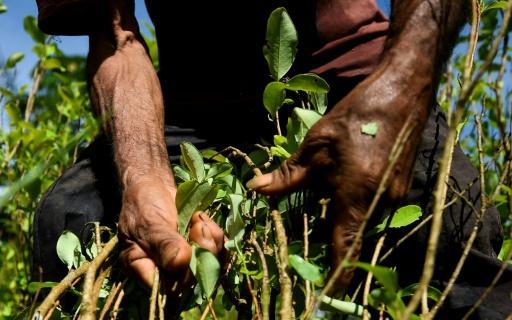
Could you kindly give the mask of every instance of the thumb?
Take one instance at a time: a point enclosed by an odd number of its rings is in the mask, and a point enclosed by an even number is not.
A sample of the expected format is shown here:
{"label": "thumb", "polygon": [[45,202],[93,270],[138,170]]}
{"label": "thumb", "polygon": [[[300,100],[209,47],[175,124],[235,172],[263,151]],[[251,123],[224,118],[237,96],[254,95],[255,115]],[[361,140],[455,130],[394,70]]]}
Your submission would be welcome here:
{"label": "thumb", "polygon": [[295,190],[301,187],[306,180],[308,170],[306,167],[298,163],[296,155],[291,157],[291,158],[284,161],[280,167],[271,172],[254,178],[247,183],[247,187],[261,193],[269,195],[277,195],[287,193]]}

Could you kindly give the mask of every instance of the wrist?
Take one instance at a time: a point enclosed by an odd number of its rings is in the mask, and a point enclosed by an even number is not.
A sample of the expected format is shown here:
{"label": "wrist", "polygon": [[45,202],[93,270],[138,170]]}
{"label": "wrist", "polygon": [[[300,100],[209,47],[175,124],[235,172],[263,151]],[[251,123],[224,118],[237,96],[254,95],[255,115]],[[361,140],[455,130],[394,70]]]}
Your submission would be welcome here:
{"label": "wrist", "polygon": [[177,190],[171,170],[168,168],[151,168],[147,169],[134,167],[128,167],[123,173],[121,177],[121,185],[123,190],[132,187],[139,185],[150,185],[159,186],[166,189],[171,193],[174,198]]}

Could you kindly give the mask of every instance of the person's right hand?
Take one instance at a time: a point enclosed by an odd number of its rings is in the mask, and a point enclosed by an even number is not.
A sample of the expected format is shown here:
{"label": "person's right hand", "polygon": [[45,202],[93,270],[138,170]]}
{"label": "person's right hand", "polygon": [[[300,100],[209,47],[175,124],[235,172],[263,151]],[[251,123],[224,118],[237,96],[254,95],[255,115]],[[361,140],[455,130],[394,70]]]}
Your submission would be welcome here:
{"label": "person's right hand", "polygon": [[[147,286],[152,287],[154,272],[157,265],[171,278],[179,281],[178,288],[183,288],[191,279],[189,264],[191,257],[191,247],[179,233],[177,227],[178,217],[175,202],[176,190],[155,179],[134,183],[130,185],[124,190],[122,207],[119,219],[119,234],[122,244],[121,259],[127,270]],[[196,213],[192,218],[189,236],[192,241],[215,254],[219,254],[223,248],[224,240],[223,231],[203,213]]]}

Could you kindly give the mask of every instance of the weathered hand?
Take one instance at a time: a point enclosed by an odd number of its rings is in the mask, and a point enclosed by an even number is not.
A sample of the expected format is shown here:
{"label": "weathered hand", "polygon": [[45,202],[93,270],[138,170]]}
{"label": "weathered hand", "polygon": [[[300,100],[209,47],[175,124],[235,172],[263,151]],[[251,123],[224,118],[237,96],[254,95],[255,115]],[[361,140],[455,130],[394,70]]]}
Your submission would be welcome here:
{"label": "weathered hand", "polygon": [[[253,179],[248,186],[262,193],[272,195],[286,193],[305,186],[313,177],[322,179],[334,189],[334,222],[332,250],[333,264],[337,265],[345,256],[348,249],[352,244],[359,227],[377,189],[388,163],[388,158],[396,139],[408,116],[412,117],[411,122],[415,127],[389,177],[389,186],[383,197],[385,201],[395,201],[403,197],[409,188],[412,168],[415,158],[415,150],[419,140],[422,127],[428,114],[429,98],[422,94],[416,94],[413,86],[405,86],[406,82],[391,81],[393,75],[377,72],[360,84],[325,116],[310,129],[298,152],[293,155],[275,171]],[[377,123],[378,129],[374,136],[363,131],[362,126],[369,123]],[[338,280],[339,285],[346,286],[352,277],[352,272],[347,271]],[[358,259],[360,248],[357,248],[352,259]],[[411,105],[410,101],[415,101],[417,105]]]}
{"label": "weathered hand", "polygon": [[[191,247],[183,237],[177,231],[177,212],[175,204],[175,190],[156,181],[144,181],[132,185],[125,189],[123,196],[123,204],[119,221],[119,233],[123,244],[121,258],[127,270],[149,287],[152,285],[155,267],[158,266],[163,269],[170,278],[179,280],[179,288],[185,286],[191,279],[189,264],[191,256]],[[196,213],[192,218],[189,236],[192,241],[215,254],[219,254],[223,248],[224,238],[223,231],[203,213]]]}

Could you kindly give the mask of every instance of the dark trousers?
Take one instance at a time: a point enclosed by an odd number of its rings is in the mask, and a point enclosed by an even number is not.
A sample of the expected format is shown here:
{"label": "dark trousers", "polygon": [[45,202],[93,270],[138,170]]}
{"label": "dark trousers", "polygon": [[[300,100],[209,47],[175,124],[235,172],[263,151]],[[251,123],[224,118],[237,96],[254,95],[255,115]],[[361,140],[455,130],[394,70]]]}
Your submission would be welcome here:
{"label": "dark trousers", "polygon": [[[120,210],[121,196],[113,161],[111,147],[103,138],[99,138],[83,152],[79,160],[58,179],[43,198],[35,216],[34,278],[49,281],[59,281],[67,272],[66,266],[58,259],[55,249],[57,240],[63,230],[70,230],[79,236],[87,222],[98,221],[106,225],[114,225]],[[496,258],[502,243],[503,233],[498,212],[495,207],[487,208],[479,233],[460,277],[446,302],[441,318],[456,319],[472,306],[500,268],[501,262]],[[431,113],[420,144],[414,169],[414,180],[406,202],[421,205],[426,216],[430,210],[438,166],[437,162],[442,152],[444,139],[447,133],[446,121],[438,108],[434,107]],[[476,215],[468,204],[459,199],[444,210],[443,217],[443,226],[439,246],[434,284],[442,287],[452,272],[473,227]],[[419,279],[429,231],[428,223],[392,257],[399,273],[401,281],[406,284],[413,283]],[[450,180],[452,188],[462,193],[478,209],[480,205],[480,185],[478,181],[478,173],[458,146],[454,154]],[[478,319],[503,319],[512,312],[512,301],[510,297],[512,290],[512,269],[509,265],[497,286],[474,315]],[[172,158],[176,158],[179,142],[186,140],[203,146],[209,142],[198,138],[192,130],[186,130],[173,127],[166,127],[166,141]],[[452,191],[448,191],[448,200],[454,195]]]}

